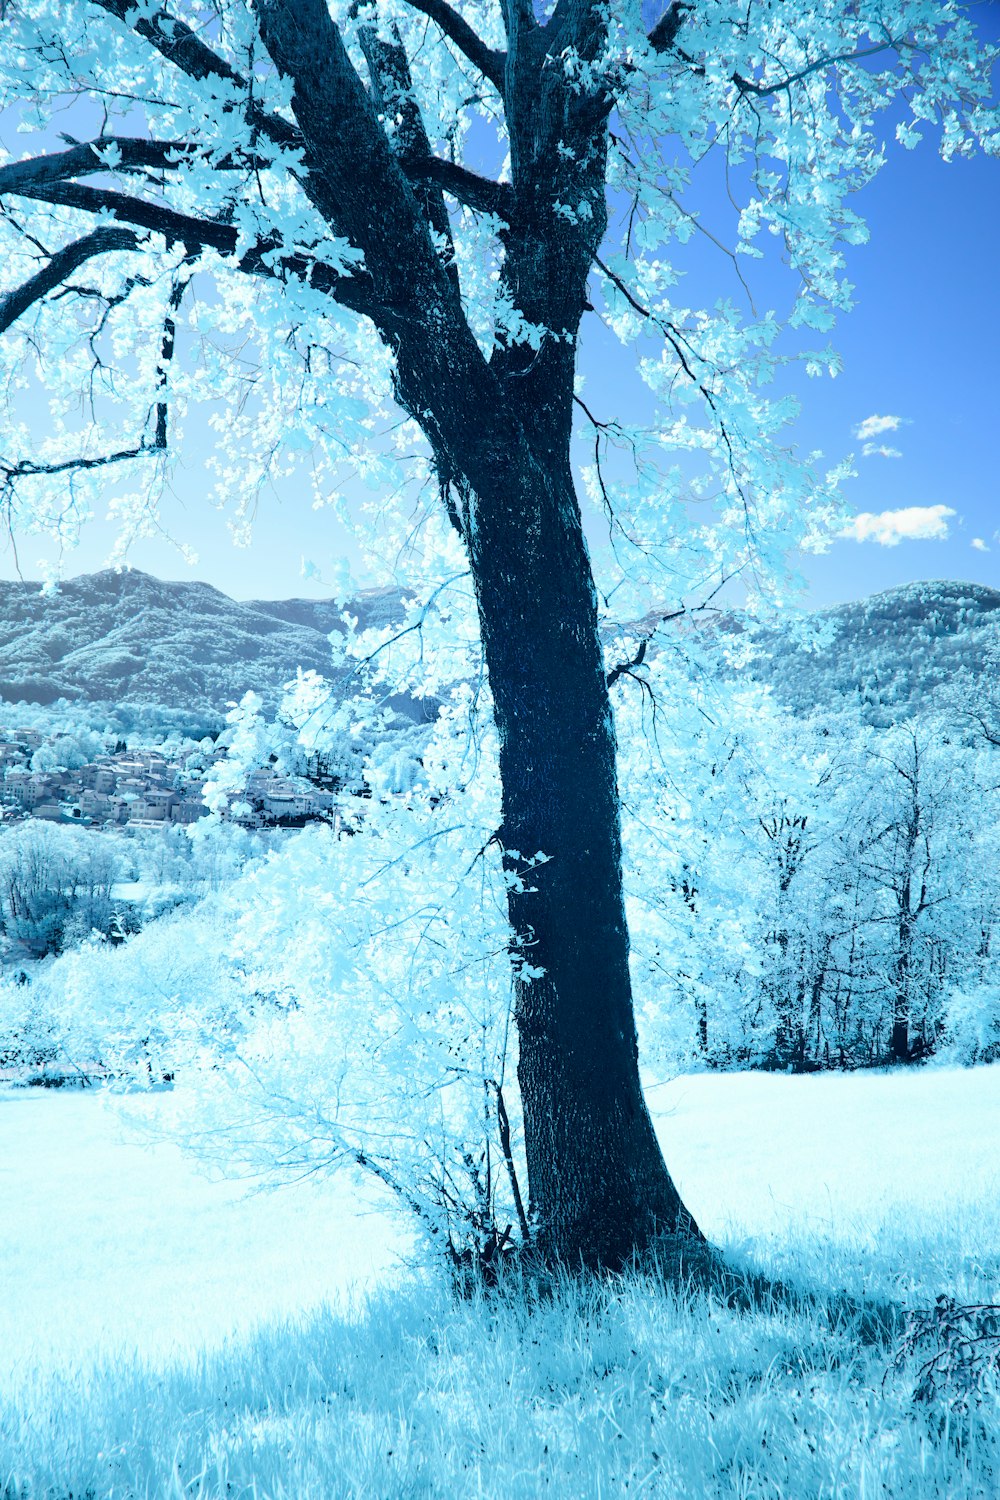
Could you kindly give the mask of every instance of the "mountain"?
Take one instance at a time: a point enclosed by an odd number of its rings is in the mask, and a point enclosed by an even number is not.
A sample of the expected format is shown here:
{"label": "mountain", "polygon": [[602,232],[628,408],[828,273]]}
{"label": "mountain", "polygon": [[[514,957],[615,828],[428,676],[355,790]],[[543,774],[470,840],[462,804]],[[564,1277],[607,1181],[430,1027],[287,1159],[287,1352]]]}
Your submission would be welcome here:
{"label": "mountain", "polygon": [[[55,701],[177,708],[218,723],[227,705],[253,688],[271,708],[298,667],[330,675],[329,634],[343,628],[340,605],[324,600],[236,601],[204,583],[162,581],[136,570],[120,573],[109,570],[69,580],[54,594],[43,595],[40,584],[0,581],[0,699],[45,705]],[[708,646],[749,638],[755,649],[746,672],[772,686],[775,696],[798,711],[851,707],[875,724],[919,714],[941,692],[964,682],[974,691],[984,682],[984,664],[1000,646],[1000,591],[976,584],[939,581],[909,585],[807,616],[793,625],[763,626],[739,614],[723,615],[699,632]],[[348,607],[363,625],[389,623],[400,614],[400,589],[364,591]]]}
{"label": "mountain", "polygon": [[[72,702],[174,706],[214,717],[251,688],[273,707],[284,682],[294,677],[298,666],[330,675],[329,633],[343,629],[338,606],[329,601],[235,601],[209,585],[193,582],[165,582],[137,570],[120,573],[108,570],[66,581],[54,594],[43,594],[39,583],[0,581],[0,698],[44,705],[63,698]],[[365,624],[387,621],[399,607],[400,591],[390,589],[364,592],[349,608]]]}
{"label": "mountain", "polygon": [[771,684],[776,698],[799,712],[846,707],[858,710],[868,722],[878,725],[919,716],[944,696],[964,689],[976,696],[985,687],[1000,650],[1000,590],[977,584],[938,580],[896,587],[863,600],[812,613],[794,628],[752,625],[729,618],[729,635],[748,631],[756,649],[747,669],[753,678]]}

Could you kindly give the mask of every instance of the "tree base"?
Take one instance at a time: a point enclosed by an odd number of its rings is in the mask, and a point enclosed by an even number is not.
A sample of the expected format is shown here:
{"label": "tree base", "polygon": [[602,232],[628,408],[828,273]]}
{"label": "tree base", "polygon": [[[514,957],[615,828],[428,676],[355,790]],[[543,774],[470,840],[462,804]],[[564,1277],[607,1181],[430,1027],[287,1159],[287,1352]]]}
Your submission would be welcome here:
{"label": "tree base", "polygon": [[898,1303],[860,1300],[842,1291],[831,1293],[822,1288],[798,1287],[727,1259],[701,1235],[681,1232],[660,1235],[644,1252],[618,1268],[591,1267],[541,1255],[534,1247],[516,1247],[481,1267],[470,1258],[453,1270],[452,1288],[458,1298],[497,1297],[528,1303],[556,1299],[569,1285],[584,1282],[613,1294],[615,1285],[630,1278],[647,1279],[653,1286],[687,1299],[710,1298],[735,1311],[749,1315],[772,1312],[823,1313],[832,1331],[848,1330],[860,1345],[890,1348],[906,1329],[906,1312]]}

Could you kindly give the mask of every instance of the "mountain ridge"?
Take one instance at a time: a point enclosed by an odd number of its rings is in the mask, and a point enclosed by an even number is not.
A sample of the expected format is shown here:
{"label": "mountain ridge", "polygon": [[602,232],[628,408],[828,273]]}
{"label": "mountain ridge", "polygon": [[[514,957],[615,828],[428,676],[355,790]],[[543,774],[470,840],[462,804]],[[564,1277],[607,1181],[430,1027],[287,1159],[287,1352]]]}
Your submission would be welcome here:
{"label": "mountain ridge", "polygon": [[982,680],[1000,646],[1000,589],[956,580],[926,580],[903,585],[854,601],[811,613],[815,629],[782,630],[772,626],[750,626],[751,637],[758,650],[748,669],[755,679],[770,684],[776,697],[798,713],[837,704],[857,709],[867,721],[878,726],[924,713],[943,692],[954,691],[960,679]]}
{"label": "mountain ridge", "polygon": [[[189,709],[218,714],[249,689],[259,692],[267,705],[274,708],[282,686],[300,667],[331,675],[330,633],[343,627],[340,606],[330,601],[235,601],[212,585],[197,581],[165,581],[136,569],[120,572],[110,569],[64,581],[55,592],[44,593],[42,584],[0,580],[0,698],[45,706],[62,699],[75,703],[179,704]],[[400,590],[367,590],[349,604],[364,625],[390,618]]]}
{"label": "mountain ridge", "polygon": [[[173,705],[221,718],[229,704],[251,688],[273,710],[283,685],[301,668],[331,675],[330,634],[343,629],[342,605],[329,599],[234,600],[210,584],[197,581],[166,581],[139,570],[108,570],[68,580],[47,595],[39,583],[0,581],[0,698],[45,706],[62,699],[79,704]],[[812,613],[794,629],[762,624],[736,612],[718,616],[699,635],[715,647],[744,636],[756,647],[744,672],[771,685],[776,697],[799,712],[850,705],[874,723],[917,713],[962,672],[978,679],[991,650],[1000,654],[1000,590],[956,580],[927,580]],[[363,625],[390,623],[399,613],[402,588],[364,590],[347,606]]]}

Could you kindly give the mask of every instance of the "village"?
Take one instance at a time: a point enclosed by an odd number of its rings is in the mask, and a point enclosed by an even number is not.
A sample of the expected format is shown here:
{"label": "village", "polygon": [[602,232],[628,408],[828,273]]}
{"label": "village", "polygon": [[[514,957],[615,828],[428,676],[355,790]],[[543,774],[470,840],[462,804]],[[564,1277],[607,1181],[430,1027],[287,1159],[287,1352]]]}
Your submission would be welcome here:
{"label": "village", "polygon": [[[127,834],[196,822],[210,811],[203,800],[204,783],[212,767],[226,757],[226,748],[205,743],[193,757],[190,747],[128,748],[120,743],[80,765],[62,766],[57,755],[39,755],[54,739],[35,727],[0,730],[0,819],[5,825],[31,818],[75,826],[114,827]],[[269,766],[250,773],[244,796],[226,816],[247,828],[292,826],[333,813],[335,795],[303,778],[282,776]]]}

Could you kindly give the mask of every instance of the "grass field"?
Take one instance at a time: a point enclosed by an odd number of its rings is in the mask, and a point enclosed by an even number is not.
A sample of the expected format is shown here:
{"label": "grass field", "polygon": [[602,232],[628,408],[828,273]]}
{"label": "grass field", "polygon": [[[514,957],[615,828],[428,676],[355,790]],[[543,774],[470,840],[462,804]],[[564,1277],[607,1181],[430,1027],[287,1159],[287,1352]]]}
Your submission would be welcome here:
{"label": "grass field", "polygon": [[[989,1382],[975,1401],[914,1401],[915,1362],[894,1369],[891,1347],[860,1344],[848,1319],[832,1327],[822,1303],[735,1313],[715,1295],[671,1295],[640,1279],[557,1289],[555,1297],[452,1304],[432,1278],[409,1267],[406,1231],[350,1184],[304,1184],[247,1199],[235,1184],[210,1183],[170,1145],[127,1142],[97,1096],[17,1093],[0,1096],[3,1163],[0,1497],[237,1497],[631,1495],[686,1497],[995,1496],[1000,1490],[1000,1400]],[[681,1190],[710,1236],[733,1257],[803,1286],[927,1307],[941,1291],[968,1302],[1000,1300],[1000,1067],[840,1077],[693,1076],[650,1088],[652,1107]]]}

